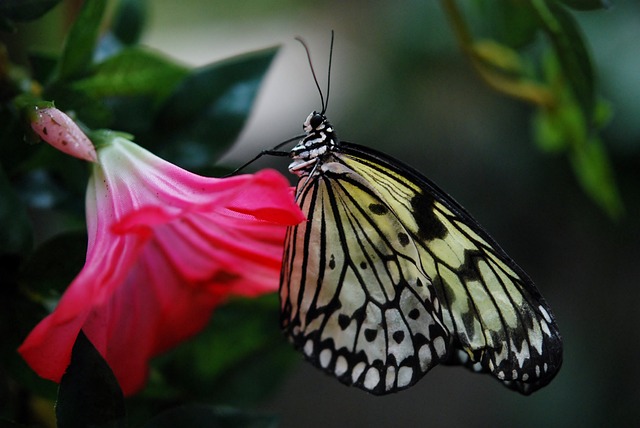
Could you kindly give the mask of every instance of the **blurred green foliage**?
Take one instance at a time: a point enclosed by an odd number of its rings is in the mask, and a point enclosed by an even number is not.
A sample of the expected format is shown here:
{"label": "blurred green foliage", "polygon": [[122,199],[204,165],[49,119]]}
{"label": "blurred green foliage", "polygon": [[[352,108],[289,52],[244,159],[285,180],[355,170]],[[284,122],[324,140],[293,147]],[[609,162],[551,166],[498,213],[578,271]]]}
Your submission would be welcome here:
{"label": "blurred green foliage", "polygon": [[[575,20],[562,4],[553,0],[476,0],[479,16],[485,27],[491,29],[486,37],[473,36],[456,0],[442,0],[443,4],[462,50],[467,54],[477,72],[493,88],[508,95],[533,104],[537,109],[532,122],[536,142],[541,150],[564,154],[568,159],[578,181],[586,193],[612,218],[619,218],[624,212],[623,203],[617,187],[609,158],[599,134],[610,118],[608,104],[597,95],[592,61],[581,32]],[[607,2],[594,0],[590,1],[565,1],[566,5],[582,10],[591,10],[607,7]],[[537,42],[543,47],[532,55],[530,47]]]}

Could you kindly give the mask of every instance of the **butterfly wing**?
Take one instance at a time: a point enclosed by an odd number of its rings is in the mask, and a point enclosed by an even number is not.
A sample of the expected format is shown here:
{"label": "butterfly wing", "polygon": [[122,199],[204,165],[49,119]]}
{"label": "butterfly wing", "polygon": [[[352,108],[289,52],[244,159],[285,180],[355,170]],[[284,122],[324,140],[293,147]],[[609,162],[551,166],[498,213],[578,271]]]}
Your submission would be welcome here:
{"label": "butterfly wing", "polygon": [[450,333],[450,345],[452,349],[447,359],[447,363],[464,365],[475,371],[490,373],[510,388],[528,394],[548,384],[559,370],[562,360],[562,345],[559,331],[549,307],[528,276],[460,205],[419,172],[384,154],[351,143],[341,143],[341,152],[335,156],[354,175],[372,187],[400,223],[417,249],[418,270],[425,272],[432,281],[442,308],[443,321]]}
{"label": "butterfly wing", "polygon": [[433,366],[448,357],[449,334],[442,322],[441,307],[430,279],[423,270],[418,247],[409,236],[411,232],[372,183],[331,157],[320,165],[318,173],[301,179],[297,187],[297,200],[308,219],[306,223],[289,228],[286,239],[280,292],[282,325],[285,332],[311,363],[336,377],[345,384],[354,385],[375,394],[382,394],[409,387]]}

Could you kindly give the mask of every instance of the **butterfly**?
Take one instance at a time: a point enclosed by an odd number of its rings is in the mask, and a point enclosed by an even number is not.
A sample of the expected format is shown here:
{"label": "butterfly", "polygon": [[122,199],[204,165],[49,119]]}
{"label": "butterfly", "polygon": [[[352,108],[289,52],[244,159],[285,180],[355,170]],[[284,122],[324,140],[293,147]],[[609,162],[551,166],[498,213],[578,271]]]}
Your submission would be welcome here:
{"label": "butterfly", "polygon": [[325,115],[326,105],[315,74],[307,45],[300,39],[306,51],[322,104],[322,112],[312,111],[303,124],[304,136],[289,152],[270,150],[262,153],[291,157],[289,171],[299,178],[295,192],[295,199],[308,220],[287,230],[280,285],[281,325],[286,335],[311,363],[341,381],[377,395],[395,392],[412,386],[437,364],[459,364],[479,373],[489,373],[508,387],[527,395],[548,384],[559,370],[562,360],[562,340],[551,310],[529,277],[462,206],[417,170],[379,151],[339,140],[333,127]]}

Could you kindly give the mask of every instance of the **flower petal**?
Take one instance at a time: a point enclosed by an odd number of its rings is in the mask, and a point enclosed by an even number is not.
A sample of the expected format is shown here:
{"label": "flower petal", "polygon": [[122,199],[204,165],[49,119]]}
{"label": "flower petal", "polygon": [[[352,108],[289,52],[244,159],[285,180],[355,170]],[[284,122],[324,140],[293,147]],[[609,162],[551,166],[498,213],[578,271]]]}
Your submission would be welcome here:
{"label": "flower petal", "polygon": [[87,192],[88,251],[85,266],[63,295],[55,311],[35,328],[19,349],[25,360],[42,376],[58,382],[68,364],[74,340],[81,328],[111,366],[125,394],[133,394],[145,384],[149,359],[193,335],[205,326],[213,309],[231,295],[253,296],[277,290],[286,225],[298,224],[305,218],[295,203],[287,180],[275,171],[267,170],[255,174],[219,179],[197,176],[165,161],[121,137],[100,149]]}

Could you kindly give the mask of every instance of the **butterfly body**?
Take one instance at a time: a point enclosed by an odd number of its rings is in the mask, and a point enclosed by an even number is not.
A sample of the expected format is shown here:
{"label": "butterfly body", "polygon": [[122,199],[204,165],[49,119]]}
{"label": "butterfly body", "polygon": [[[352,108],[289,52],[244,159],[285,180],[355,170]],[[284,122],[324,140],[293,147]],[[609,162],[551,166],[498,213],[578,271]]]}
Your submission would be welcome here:
{"label": "butterfly body", "polygon": [[395,392],[415,384],[426,372],[439,363],[464,365],[477,372],[490,373],[509,387],[528,394],[547,384],[559,369],[562,358],[561,338],[550,310],[530,279],[467,212],[449,196],[416,170],[382,153],[355,144],[338,141],[333,127],[322,113],[312,112],[302,126],[307,135],[291,150],[289,171],[299,176],[296,192],[297,202],[307,215],[307,221],[287,231],[280,290],[282,327],[292,342],[315,365],[343,382],[376,394]]}

